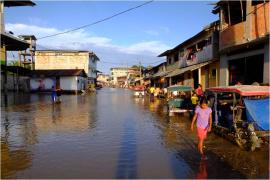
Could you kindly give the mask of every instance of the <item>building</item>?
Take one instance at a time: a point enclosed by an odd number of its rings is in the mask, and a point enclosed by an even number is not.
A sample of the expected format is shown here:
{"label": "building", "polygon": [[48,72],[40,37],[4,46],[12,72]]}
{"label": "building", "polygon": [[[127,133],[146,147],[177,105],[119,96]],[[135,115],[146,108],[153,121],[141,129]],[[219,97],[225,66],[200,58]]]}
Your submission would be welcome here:
{"label": "building", "polygon": [[220,64],[220,85],[233,85],[239,81],[243,84],[252,84],[253,82],[264,83],[269,83],[269,1],[243,1],[219,1],[213,9],[213,14],[219,14],[220,25],[219,42]]}
{"label": "building", "polygon": [[97,73],[97,61],[99,61],[99,58],[92,52],[86,51],[64,50],[37,50],[35,53],[35,69],[38,70],[55,70],[76,69],[83,69],[84,71],[87,75],[87,80],[88,80],[87,84],[94,84],[96,83]]}
{"label": "building", "polygon": [[[0,5],[1,33],[1,60],[1,77],[2,75],[1,82],[1,90],[16,90],[25,89],[20,87],[24,86],[25,82],[24,79],[28,77],[20,77],[25,72],[22,68],[18,67],[14,68],[15,67],[11,68],[8,67],[7,58],[7,52],[9,51],[13,51],[13,53],[26,50],[30,47],[29,43],[15,36],[14,36],[12,32],[5,32],[4,10],[5,7],[9,7],[28,6],[36,6],[34,5],[36,4],[29,0],[24,0],[26,1],[0,1]],[[11,80],[12,78],[12,84],[10,80]],[[24,71],[23,73],[20,72]]]}
{"label": "building", "polygon": [[111,79],[110,75],[104,74],[98,74],[97,77],[97,84],[100,84],[104,86],[109,86],[110,84],[110,79]]}
{"label": "building", "polygon": [[118,82],[117,79],[119,77],[125,77],[123,76],[127,77],[129,68],[127,67],[116,67],[109,69],[111,70],[112,84],[114,85],[118,85],[117,82]]}
{"label": "building", "polygon": [[207,26],[201,31],[194,36],[188,39],[174,48],[166,51],[159,55],[158,57],[166,56],[166,72],[159,76],[164,76],[167,80],[168,85],[180,84],[190,86],[196,88],[198,84],[202,85],[204,89],[209,87],[218,86],[219,82],[219,65],[218,46],[218,42],[219,22],[217,21],[212,23]]}
{"label": "building", "polygon": [[35,63],[34,57],[36,56],[34,56],[36,49],[36,40],[37,40],[35,36],[33,35],[19,35],[19,37],[28,43],[30,44],[29,48],[23,51],[19,51],[19,60],[20,66],[27,67],[29,69],[35,70],[34,69],[34,61]]}
{"label": "building", "polygon": [[[153,87],[157,87],[162,88],[169,86],[168,85],[167,81],[165,77],[168,73],[170,71],[167,71],[167,64],[168,63],[164,62],[159,64],[158,65],[151,68],[146,71],[147,73],[145,77],[144,78],[146,83],[149,78],[150,82],[149,86]],[[147,82],[146,84],[148,84]]]}
{"label": "building", "polygon": [[31,72],[30,87],[32,92],[41,91],[51,91],[53,86],[58,89],[59,88],[60,88],[65,92],[75,93],[80,92],[86,89],[87,81],[86,79],[87,75],[83,69],[59,69],[57,70],[35,70]]}

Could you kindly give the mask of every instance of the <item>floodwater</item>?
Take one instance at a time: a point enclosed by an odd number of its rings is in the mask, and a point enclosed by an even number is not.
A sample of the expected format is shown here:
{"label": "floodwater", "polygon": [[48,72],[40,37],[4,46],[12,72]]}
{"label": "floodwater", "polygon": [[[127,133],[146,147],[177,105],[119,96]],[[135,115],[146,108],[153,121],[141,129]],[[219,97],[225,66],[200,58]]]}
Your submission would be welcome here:
{"label": "floodwater", "polygon": [[132,98],[132,91],[122,89],[104,88],[95,93],[88,95],[63,95],[61,104],[52,105],[50,101],[50,95],[25,94],[1,96],[1,178],[125,178],[269,178],[269,150],[268,146],[254,152],[247,152],[240,149],[235,145],[222,138],[211,133],[208,137],[206,147],[207,160],[201,161],[196,149],[197,140],[195,133],[190,132],[190,120],[188,115],[183,115],[168,117],[163,101],[156,99],[150,102],[149,97],[144,98]]}

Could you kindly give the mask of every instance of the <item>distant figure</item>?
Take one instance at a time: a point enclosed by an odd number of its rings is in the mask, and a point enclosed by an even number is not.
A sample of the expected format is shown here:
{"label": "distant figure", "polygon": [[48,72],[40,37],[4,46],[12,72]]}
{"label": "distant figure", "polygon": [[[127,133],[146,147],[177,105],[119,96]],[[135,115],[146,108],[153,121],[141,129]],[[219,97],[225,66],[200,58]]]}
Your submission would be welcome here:
{"label": "distant figure", "polygon": [[191,131],[193,131],[193,129],[195,121],[197,121],[196,126],[197,124],[197,134],[199,141],[198,146],[198,150],[200,153],[202,157],[202,159],[206,159],[206,156],[204,155],[203,148],[204,140],[205,140],[207,136],[207,132],[209,132],[211,131],[212,123],[212,110],[208,106],[206,97],[203,96],[200,100],[200,105],[197,106],[192,120],[191,127]]}
{"label": "distant figure", "polygon": [[62,89],[60,88],[59,87],[56,91],[57,98],[56,102],[59,103],[61,102],[60,96],[61,98]]}
{"label": "distant figure", "polygon": [[52,102],[55,103],[56,101],[56,90],[54,86],[52,86],[52,92],[51,96],[52,98]]}
{"label": "distant figure", "polygon": [[153,87],[150,88],[150,93],[153,94],[154,94],[155,88]]}
{"label": "distant figure", "polygon": [[203,95],[203,91],[202,86],[201,84],[198,84],[198,88],[195,90],[198,97],[201,97]]}

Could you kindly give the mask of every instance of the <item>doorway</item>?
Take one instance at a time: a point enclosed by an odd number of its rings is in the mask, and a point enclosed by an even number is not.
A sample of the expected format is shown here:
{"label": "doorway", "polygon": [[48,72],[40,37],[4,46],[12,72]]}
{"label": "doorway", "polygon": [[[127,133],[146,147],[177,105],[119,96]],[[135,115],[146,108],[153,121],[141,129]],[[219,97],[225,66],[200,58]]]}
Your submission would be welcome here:
{"label": "doorway", "polygon": [[194,88],[195,90],[198,86],[199,82],[199,77],[198,72],[199,74],[198,69],[195,70],[191,72],[194,74],[192,74],[193,76],[194,84]]}

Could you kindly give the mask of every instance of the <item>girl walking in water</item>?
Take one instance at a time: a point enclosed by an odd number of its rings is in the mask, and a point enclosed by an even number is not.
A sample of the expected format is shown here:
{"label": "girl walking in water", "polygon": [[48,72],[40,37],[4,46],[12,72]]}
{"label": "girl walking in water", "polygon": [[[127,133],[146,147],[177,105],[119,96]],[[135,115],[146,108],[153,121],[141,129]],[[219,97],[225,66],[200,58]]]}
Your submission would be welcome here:
{"label": "girl walking in water", "polygon": [[207,136],[207,132],[209,132],[211,131],[212,123],[212,112],[211,108],[208,107],[208,103],[206,97],[203,96],[200,100],[200,102],[198,106],[196,107],[194,116],[193,117],[191,125],[191,131],[193,131],[194,124],[197,119],[197,124],[196,122],[197,128],[197,134],[199,141],[198,145],[198,149],[202,157],[202,159],[204,159],[206,158],[204,154],[203,149],[204,140],[205,140]]}

